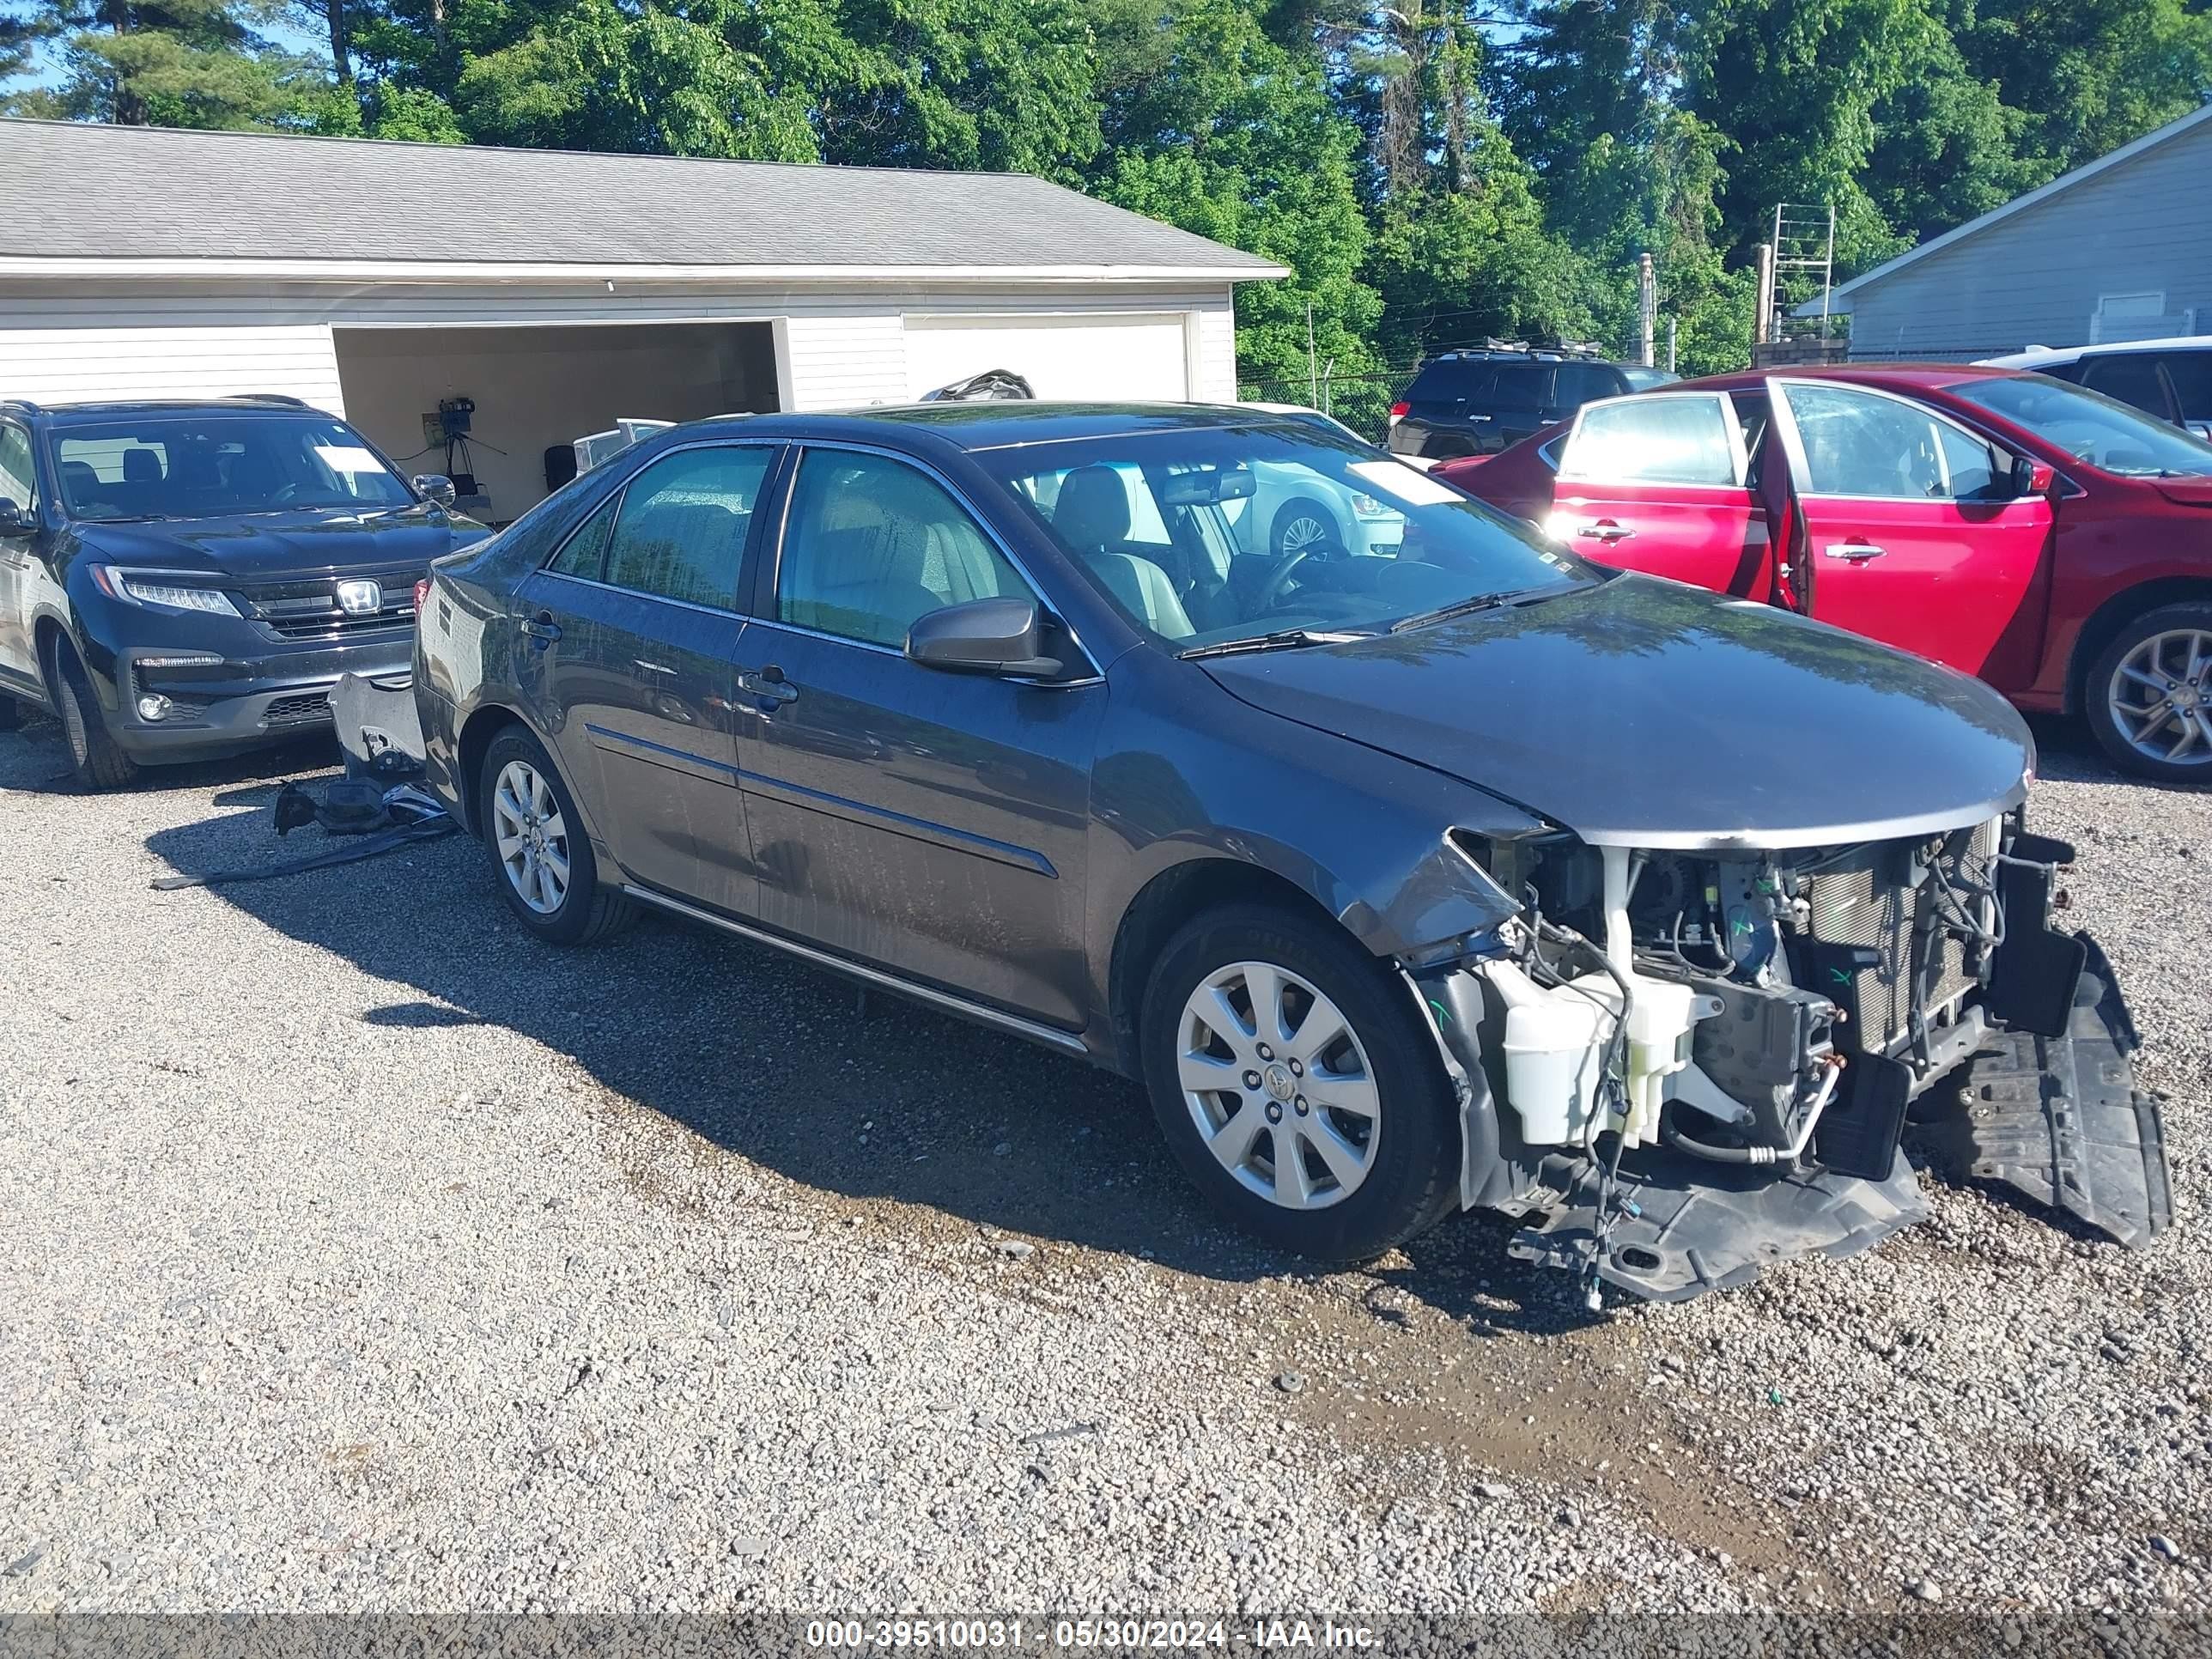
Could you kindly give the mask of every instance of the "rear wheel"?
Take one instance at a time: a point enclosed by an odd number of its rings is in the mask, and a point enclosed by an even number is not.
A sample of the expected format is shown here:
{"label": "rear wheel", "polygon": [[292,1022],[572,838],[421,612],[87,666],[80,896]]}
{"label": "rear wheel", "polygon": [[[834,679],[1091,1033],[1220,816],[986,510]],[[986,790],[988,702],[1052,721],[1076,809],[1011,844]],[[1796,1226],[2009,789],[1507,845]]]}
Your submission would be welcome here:
{"label": "rear wheel", "polygon": [[2083,709],[2091,729],[2100,744],[2120,766],[2138,775],[2169,781],[2212,783],[2212,603],[2188,602],[2158,608],[2125,624],[2091,665],[2083,686]]}
{"label": "rear wheel", "polygon": [[479,774],[479,821],[504,899],[527,931],[553,944],[583,945],[610,936],[635,920],[635,906],[620,893],[600,886],[591,843],[569,793],[550,758],[532,734],[514,726],[492,739]]}
{"label": "rear wheel", "polygon": [[1139,1034],[1145,1079],[1162,1130],[1183,1170],[1220,1212],[1275,1247],[1332,1262],[1365,1260],[1414,1237],[1449,1211],[1456,1194],[1457,1132],[1450,1086],[1408,995],[1387,969],[1348,939],[1321,921],[1263,907],[1235,907],[1195,918],[1165,948],[1147,987]]}
{"label": "rear wheel", "polygon": [[96,790],[118,788],[128,785],[137,775],[137,767],[113,739],[87,672],[72,643],[65,637],[54,644],[52,664],[58,713],[71,758],[75,779],[82,787]]}

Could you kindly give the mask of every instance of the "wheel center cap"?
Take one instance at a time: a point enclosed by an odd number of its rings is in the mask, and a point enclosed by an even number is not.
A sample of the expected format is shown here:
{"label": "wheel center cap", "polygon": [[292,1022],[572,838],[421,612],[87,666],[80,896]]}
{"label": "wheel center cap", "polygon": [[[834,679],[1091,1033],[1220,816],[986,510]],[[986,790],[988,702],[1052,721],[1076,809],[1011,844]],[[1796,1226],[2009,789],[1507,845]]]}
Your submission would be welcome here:
{"label": "wheel center cap", "polygon": [[1291,1099],[1296,1091],[1295,1081],[1285,1066],[1279,1062],[1268,1065],[1263,1074],[1265,1085],[1267,1091],[1276,1100],[1286,1102]]}

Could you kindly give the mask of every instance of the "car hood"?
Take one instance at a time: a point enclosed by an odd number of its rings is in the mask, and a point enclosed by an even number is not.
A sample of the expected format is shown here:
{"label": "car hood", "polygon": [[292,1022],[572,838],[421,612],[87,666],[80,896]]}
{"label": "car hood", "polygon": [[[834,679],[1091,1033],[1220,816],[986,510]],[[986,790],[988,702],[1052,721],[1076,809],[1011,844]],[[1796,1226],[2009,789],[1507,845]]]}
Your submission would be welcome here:
{"label": "car hood", "polygon": [[1983,821],[2021,800],[2034,750],[2024,722],[1993,690],[1956,672],[1784,611],[1626,574],[1599,584],[1379,639],[1208,659],[1201,665],[1231,694],[1262,709],[1444,772],[1565,827],[1590,844],[1678,848],[1787,848],[1917,835]]}
{"label": "car hood", "polygon": [[362,517],[343,511],[306,510],[183,520],[79,524],[76,539],[89,554],[120,565],[175,570],[202,571],[252,580],[400,566],[425,567],[432,559],[465,546],[489,533],[471,520],[422,516]]}

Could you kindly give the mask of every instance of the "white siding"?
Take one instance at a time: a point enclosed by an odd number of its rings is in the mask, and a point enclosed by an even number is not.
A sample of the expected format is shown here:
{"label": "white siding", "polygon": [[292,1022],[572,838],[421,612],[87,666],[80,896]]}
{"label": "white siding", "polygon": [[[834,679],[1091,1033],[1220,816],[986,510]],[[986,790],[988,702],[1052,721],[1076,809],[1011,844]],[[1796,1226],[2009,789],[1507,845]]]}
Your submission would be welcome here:
{"label": "white siding", "polygon": [[11,327],[13,306],[0,297],[0,396],[44,403],[127,398],[202,398],[258,392],[286,393],[337,415],[344,411],[331,328],[319,324],[182,325],[167,321],[144,326],[119,325],[136,307],[109,305],[106,325],[95,326]]}
{"label": "white siding", "polygon": [[823,409],[902,401],[908,394],[904,314],[1129,313],[1188,314],[1195,340],[1192,392],[1204,401],[1236,401],[1234,328],[1229,285],[1057,283],[999,289],[917,283],[851,289],[660,284],[454,283],[314,284],[204,281],[55,283],[18,278],[0,284],[0,397],[203,396],[246,391],[283,392],[342,413],[331,327],[550,325],[754,319],[777,322],[781,401],[793,409]]}
{"label": "white siding", "polygon": [[1193,392],[1192,334],[1186,313],[1118,313],[1085,311],[1044,315],[1025,312],[987,317],[910,313],[905,318],[906,395],[912,397],[988,369],[1006,369],[1025,378],[1041,398],[1128,401],[1186,401]]}

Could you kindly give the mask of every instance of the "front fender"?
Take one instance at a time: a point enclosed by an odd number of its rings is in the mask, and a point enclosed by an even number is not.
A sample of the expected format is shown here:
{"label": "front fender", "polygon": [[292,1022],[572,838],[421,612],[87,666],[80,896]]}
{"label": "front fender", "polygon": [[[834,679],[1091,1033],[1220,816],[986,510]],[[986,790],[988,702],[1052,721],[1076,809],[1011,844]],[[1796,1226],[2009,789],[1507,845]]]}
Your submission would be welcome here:
{"label": "front fender", "polygon": [[1469,933],[1489,932],[1519,908],[1447,836],[1454,829],[1486,839],[1516,839],[1550,827],[1528,812],[1435,770],[1261,711],[1229,695],[1193,665],[1135,654],[1117,666],[1114,703],[1094,769],[1090,935],[1102,991],[1122,917],[1150,884],[1191,860],[1225,860],[1261,869],[1305,892],[1376,956],[1418,959]]}

